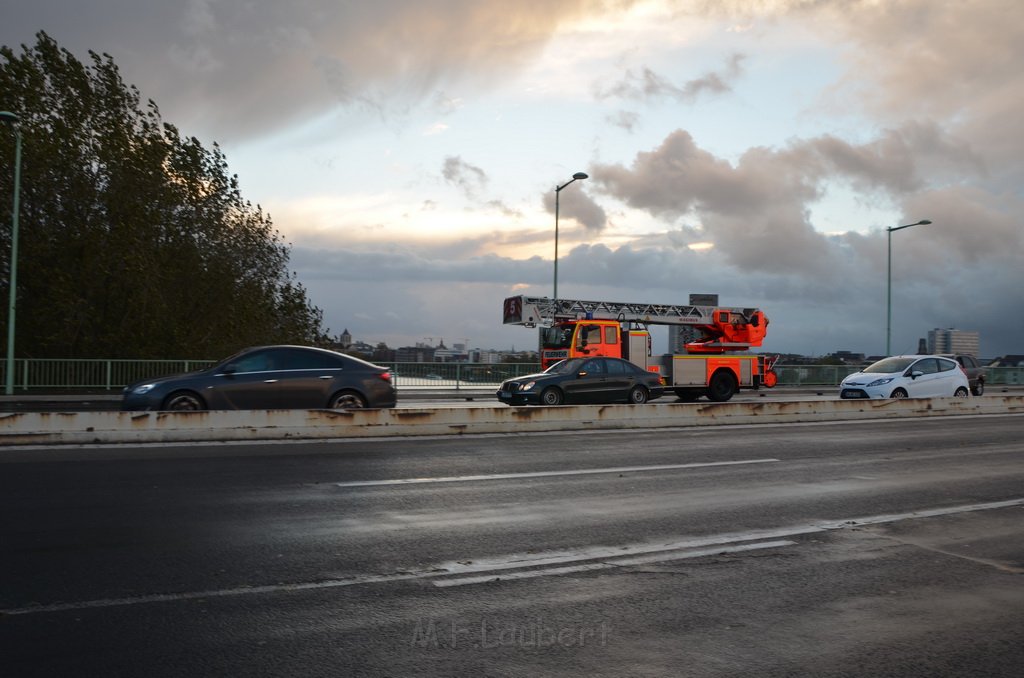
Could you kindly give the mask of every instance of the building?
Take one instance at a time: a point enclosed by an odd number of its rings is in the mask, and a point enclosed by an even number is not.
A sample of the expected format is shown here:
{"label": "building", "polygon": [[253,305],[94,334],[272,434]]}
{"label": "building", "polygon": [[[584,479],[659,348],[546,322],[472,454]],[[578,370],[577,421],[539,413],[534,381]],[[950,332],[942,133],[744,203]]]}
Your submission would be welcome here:
{"label": "building", "polygon": [[944,329],[936,328],[928,332],[927,344],[928,352],[932,354],[945,354],[962,353],[977,356],[979,352],[979,333],[975,331],[964,331],[953,328]]}

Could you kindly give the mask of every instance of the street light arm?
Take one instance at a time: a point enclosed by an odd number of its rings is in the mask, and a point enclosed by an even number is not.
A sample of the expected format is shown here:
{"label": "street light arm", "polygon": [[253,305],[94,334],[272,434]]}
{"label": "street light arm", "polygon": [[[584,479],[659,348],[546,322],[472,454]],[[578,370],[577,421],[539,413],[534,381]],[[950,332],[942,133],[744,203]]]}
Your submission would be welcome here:
{"label": "street light arm", "polygon": [[587,179],[588,175],[582,172],[578,172],[573,175],[572,179],[565,183],[560,186],[556,186],[556,194],[569,185],[575,181],[580,180]]}
{"label": "street light arm", "polygon": [[930,220],[925,219],[915,223],[894,227],[887,227],[886,231],[891,232],[896,231],[920,225],[928,225],[932,223]]}

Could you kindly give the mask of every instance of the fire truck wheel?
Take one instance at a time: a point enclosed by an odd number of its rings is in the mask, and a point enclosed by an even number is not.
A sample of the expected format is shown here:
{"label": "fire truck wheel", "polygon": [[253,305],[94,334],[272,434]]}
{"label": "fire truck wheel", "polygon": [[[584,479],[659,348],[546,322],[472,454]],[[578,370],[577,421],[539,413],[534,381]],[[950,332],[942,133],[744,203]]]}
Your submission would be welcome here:
{"label": "fire truck wheel", "polygon": [[648,400],[648,392],[644,387],[636,386],[629,392],[629,403],[639,405],[645,404]]}
{"label": "fire truck wheel", "polygon": [[333,396],[330,401],[328,409],[358,409],[365,408],[366,404],[362,397],[357,393],[353,391],[341,391]]}
{"label": "fire truck wheel", "polygon": [[561,391],[554,387],[549,387],[542,392],[541,397],[541,403],[545,405],[552,406],[562,405],[564,399]]}
{"label": "fire truck wheel", "polygon": [[716,402],[724,402],[730,400],[737,390],[737,382],[735,376],[728,370],[721,369],[713,374],[707,390],[707,394],[709,399]]}

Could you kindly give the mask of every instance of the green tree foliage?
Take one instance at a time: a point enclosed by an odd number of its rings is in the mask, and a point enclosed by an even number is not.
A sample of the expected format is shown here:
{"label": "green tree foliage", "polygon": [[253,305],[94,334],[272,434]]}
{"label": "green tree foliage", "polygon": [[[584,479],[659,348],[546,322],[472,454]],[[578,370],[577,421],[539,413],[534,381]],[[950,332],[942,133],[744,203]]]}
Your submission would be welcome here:
{"label": "green tree foliage", "polygon": [[[44,33],[37,34],[37,44],[18,53],[0,46],[0,109],[18,114],[23,138],[16,350],[19,357],[219,358],[244,346],[268,343],[317,344],[326,338],[321,310],[310,304],[305,289],[288,269],[290,249],[261,208],[244,200],[219,146],[208,149],[163,120],[154,101],[141,106],[139,90],[125,85],[111,57],[90,52],[91,64],[86,66]],[[13,134],[0,127],[0,214],[11,215]],[[0,228],[0,296],[6,300],[11,239],[9,228]],[[6,316],[0,324],[6,335]]]}

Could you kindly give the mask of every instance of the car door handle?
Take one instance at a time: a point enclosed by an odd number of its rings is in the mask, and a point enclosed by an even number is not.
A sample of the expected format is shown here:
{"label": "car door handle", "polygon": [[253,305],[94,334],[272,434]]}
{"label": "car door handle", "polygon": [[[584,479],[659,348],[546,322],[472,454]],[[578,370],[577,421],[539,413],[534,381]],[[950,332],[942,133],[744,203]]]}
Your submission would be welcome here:
{"label": "car door handle", "polygon": [[319,377],[319,379],[324,380],[329,380],[333,378],[331,375],[323,375]]}
{"label": "car door handle", "polygon": [[264,380],[263,384],[264,383],[268,383],[269,384],[276,383],[279,381],[276,379],[267,379],[269,380]]}

